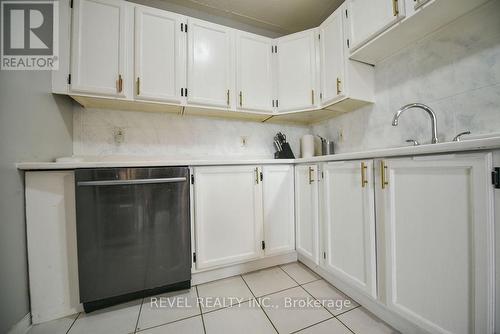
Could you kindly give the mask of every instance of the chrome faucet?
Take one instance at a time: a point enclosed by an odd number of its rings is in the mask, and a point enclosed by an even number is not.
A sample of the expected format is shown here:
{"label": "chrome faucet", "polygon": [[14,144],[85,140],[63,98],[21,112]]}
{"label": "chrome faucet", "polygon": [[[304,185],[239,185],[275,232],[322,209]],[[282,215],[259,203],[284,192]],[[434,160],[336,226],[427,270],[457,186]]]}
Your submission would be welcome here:
{"label": "chrome faucet", "polygon": [[393,126],[397,126],[399,121],[399,118],[403,112],[409,109],[416,108],[422,109],[423,110],[427,112],[431,119],[432,142],[433,144],[438,143],[437,132],[437,120],[436,116],[434,112],[431,108],[426,105],[419,103],[413,103],[404,106],[399,109],[394,116],[392,124]]}

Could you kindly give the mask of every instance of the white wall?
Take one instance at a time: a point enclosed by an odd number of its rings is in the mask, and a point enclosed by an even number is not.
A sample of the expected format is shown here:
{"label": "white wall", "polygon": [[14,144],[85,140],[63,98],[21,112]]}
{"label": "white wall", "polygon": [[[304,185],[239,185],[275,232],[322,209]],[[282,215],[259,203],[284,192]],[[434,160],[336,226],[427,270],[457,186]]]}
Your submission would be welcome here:
{"label": "white wall", "polygon": [[[74,112],[74,155],[96,156],[111,155],[158,156],[177,159],[184,158],[273,158],[274,152],[273,139],[278,131],[284,132],[291,144],[294,153],[298,158],[300,137],[310,131],[310,127],[282,125],[201,117],[181,116],[164,113],[139,112],[93,109],[84,109],[75,105]],[[114,133],[119,128],[124,129],[124,143],[116,144],[114,140]],[[247,137],[247,146],[241,146],[241,137]]]}
{"label": "white wall", "polygon": [[[402,115],[398,127],[390,126],[395,111],[404,104],[414,102],[422,102],[432,107],[437,114],[439,139],[449,141],[459,132],[469,130],[476,134],[500,133],[500,1],[495,0],[488,3],[474,12],[463,17],[425,39],[376,66],[375,71],[376,93],[376,104],[329,120],[313,127],[314,133],[336,140],[336,152],[358,151],[374,148],[383,148],[406,145],[405,140],[410,138],[418,140],[422,143],[429,143],[431,138],[430,121],[425,112],[417,110],[409,110]],[[343,133],[343,142],[340,141],[339,132]]]}
{"label": "white wall", "polygon": [[72,104],[70,98],[50,94],[51,80],[50,72],[42,71],[0,71],[0,78],[0,269],[0,333],[4,333],[23,318],[29,311],[28,277],[27,270],[23,174],[15,168],[15,163],[21,161],[49,161],[61,155],[70,155],[72,151]]}

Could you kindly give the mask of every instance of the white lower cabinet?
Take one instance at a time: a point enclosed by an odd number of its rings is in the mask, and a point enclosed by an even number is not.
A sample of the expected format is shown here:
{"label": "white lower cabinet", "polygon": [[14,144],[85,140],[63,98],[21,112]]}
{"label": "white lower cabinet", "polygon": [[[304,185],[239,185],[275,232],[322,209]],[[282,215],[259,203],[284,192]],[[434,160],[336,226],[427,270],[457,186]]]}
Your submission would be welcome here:
{"label": "white lower cabinet", "polygon": [[319,212],[318,207],[318,165],[298,165],[295,169],[295,197],[296,219],[296,249],[298,254],[319,265],[319,225],[318,216]]}
{"label": "white lower cabinet", "polygon": [[249,261],[270,255],[292,251],[294,247],[293,166],[289,165],[265,166],[226,166],[198,167],[194,168],[194,215],[196,259],[196,270],[202,270]]}
{"label": "white lower cabinet", "polygon": [[273,255],[295,250],[294,209],[294,169],[292,165],[279,165],[275,166],[272,165],[263,167],[263,197],[264,227],[265,255]]}
{"label": "white lower cabinet", "polygon": [[389,309],[431,333],[493,333],[493,276],[493,210],[492,206],[493,190],[491,183],[491,153],[480,154],[437,156],[385,160],[377,162],[377,236],[379,244],[379,270],[386,304]]}
{"label": "white lower cabinet", "polygon": [[196,253],[196,268],[200,269],[255,259],[261,257],[262,229],[262,188],[260,180],[260,166],[230,166],[218,167],[200,167],[194,169],[195,188],[195,231]]}
{"label": "white lower cabinet", "polygon": [[322,266],[334,276],[357,288],[373,298],[377,298],[376,279],[375,203],[374,196],[373,161],[362,161],[333,162],[323,164],[321,168],[323,178],[321,183],[322,205],[322,226],[321,230],[323,250]]}

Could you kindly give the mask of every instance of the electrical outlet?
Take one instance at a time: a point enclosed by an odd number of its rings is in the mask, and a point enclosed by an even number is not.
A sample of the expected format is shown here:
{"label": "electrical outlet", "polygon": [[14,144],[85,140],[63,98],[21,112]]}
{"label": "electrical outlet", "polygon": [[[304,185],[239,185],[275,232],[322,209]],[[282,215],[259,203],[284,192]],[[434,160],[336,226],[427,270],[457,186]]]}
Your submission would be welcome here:
{"label": "electrical outlet", "polygon": [[241,135],[240,140],[241,147],[247,147],[248,142],[248,138],[246,136],[242,136]]}
{"label": "electrical outlet", "polygon": [[114,131],[114,140],[115,144],[119,145],[123,143],[125,139],[125,132],[123,128],[115,128]]}

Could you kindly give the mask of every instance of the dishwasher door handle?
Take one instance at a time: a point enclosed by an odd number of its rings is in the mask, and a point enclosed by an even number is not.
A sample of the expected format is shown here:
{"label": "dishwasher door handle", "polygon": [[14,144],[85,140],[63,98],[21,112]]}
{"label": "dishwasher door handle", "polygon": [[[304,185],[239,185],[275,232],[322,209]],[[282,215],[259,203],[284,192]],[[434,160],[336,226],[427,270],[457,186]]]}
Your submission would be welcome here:
{"label": "dishwasher door handle", "polygon": [[77,186],[103,186],[126,185],[152,184],[173,183],[186,182],[188,178],[184,177],[175,177],[173,178],[161,178],[143,179],[121,180],[114,180],[92,181],[81,181],[77,182]]}

